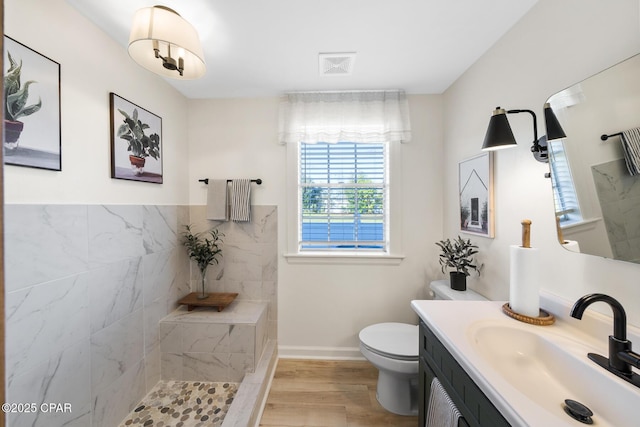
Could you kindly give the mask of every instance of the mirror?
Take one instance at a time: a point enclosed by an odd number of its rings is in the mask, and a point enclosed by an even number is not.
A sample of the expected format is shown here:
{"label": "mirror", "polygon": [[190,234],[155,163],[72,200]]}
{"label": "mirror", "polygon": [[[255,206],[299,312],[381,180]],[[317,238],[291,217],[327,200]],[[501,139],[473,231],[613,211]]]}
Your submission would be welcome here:
{"label": "mirror", "polygon": [[578,252],[626,261],[640,263],[640,175],[631,175],[626,165],[621,132],[640,128],[640,55],[637,55],[551,96],[548,101],[568,137],[549,142],[549,163],[558,223],[558,238],[565,248]]}

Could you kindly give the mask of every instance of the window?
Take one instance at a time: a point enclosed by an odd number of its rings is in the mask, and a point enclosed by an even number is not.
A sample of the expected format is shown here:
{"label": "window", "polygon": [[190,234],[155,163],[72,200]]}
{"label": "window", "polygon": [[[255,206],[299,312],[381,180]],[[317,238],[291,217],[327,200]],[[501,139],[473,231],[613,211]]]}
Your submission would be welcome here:
{"label": "window", "polygon": [[403,261],[401,215],[402,180],[400,146],[411,139],[408,99],[403,91],[359,91],[331,92],[300,92],[284,94],[280,99],[278,140],[287,147],[287,261],[294,263],[327,263],[396,265]]}
{"label": "window", "polygon": [[340,142],[335,144],[321,143],[299,143],[299,174],[298,192],[299,218],[298,222],[299,252],[318,250],[325,251],[374,251],[383,252],[388,249],[387,230],[387,143],[362,143]]}
{"label": "window", "polygon": [[551,159],[550,163],[552,184],[554,196],[556,215],[560,220],[560,225],[564,226],[576,223],[582,221],[582,217],[574,184],[569,164],[566,155],[563,142],[560,140],[549,142],[548,148]]}

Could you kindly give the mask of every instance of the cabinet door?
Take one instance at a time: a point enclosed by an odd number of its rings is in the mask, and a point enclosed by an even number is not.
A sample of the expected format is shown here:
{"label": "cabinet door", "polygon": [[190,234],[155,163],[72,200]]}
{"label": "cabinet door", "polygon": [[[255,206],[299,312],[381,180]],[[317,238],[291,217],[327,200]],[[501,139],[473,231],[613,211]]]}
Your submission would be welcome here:
{"label": "cabinet door", "polygon": [[434,376],[438,378],[447,393],[459,410],[464,420],[464,424],[458,424],[473,427],[506,427],[511,426],[462,368],[427,326],[421,320],[420,325],[420,385],[421,399],[420,426],[424,425],[426,410],[423,406],[428,402],[431,381]]}
{"label": "cabinet door", "polygon": [[[426,426],[426,416],[428,409],[428,403],[430,395],[430,388],[432,380],[435,376],[428,366],[426,362],[423,358],[420,358],[419,373],[419,421],[418,426]],[[458,427],[470,427],[462,415],[458,421]]]}

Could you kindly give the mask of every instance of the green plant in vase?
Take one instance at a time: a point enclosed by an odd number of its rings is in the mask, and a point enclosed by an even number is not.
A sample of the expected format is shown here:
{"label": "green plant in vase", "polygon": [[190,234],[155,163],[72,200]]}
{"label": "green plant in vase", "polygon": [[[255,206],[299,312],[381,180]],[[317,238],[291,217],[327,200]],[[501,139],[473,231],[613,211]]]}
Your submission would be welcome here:
{"label": "green plant in vase", "polygon": [[117,110],[124,116],[123,122],[118,129],[117,134],[118,137],[127,141],[129,145],[127,150],[132,153],[129,156],[132,169],[135,175],[142,175],[146,157],[150,156],[157,160],[160,154],[160,137],[156,132],[146,136],[145,131],[151,127],[147,124],[142,122],[138,117],[138,110],[134,108],[131,116],[126,112],[120,109]]}
{"label": "green plant in vase", "polygon": [[27,104],[29,96],[29,88],[31,84],[36,83],[34,80],[30,80],[21,85],[22,61],[16,62],[9,51],[7,51],[10,66],[4,77],[4,145],[7,149],[12,150],[17,149],[19,142],[19,138],[24,127],[24,123],[18,119],[33,114],[41,109],[42,103],[40,97],[37,103],[29,105]]}
{"label": "green plant in vase", "polygon": [[205,286],[206,272],[209,265],[219,264],[218,257],[222,256],[221,242],[221,237],[225,236],[216,229],[211,230],[206,233],[193,233],[190,225],[185,226],[186,231],[183,234],[183,245],[187,248],[188,256],[197,263],[199,269],[201,274],[201,283],[202,291],[197,299],[205,299],[209,296],[205,292]]}
{"label": "green plant in vase", "polygon": [[470,275],[469,270],[475,270],[479,276],[482,265],[476,265],[472,255],[478,253],[476,245],[472,244],[470,239],[465,240],[458,236],[456,240],[446,239],[435,243],[440,247],[439,263],[444,274],[447,268],[455,269],[450,272],[450,285],[452,289],[462,291],[466,290],[466,277]]}

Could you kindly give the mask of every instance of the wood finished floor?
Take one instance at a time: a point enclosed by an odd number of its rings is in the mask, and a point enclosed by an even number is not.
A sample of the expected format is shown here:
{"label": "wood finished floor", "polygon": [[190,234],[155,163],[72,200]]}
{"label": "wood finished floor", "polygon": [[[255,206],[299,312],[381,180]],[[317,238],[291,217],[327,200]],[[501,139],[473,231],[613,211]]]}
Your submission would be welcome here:
{"label": "wood finished floor", "polygon": [[331,361],[279,359],[260,424],[265,427],[401,427],[416,427],[418,423],[417,417],[409,417],[392,414],[383,409],[377,401],[376,396],[377,369],[366,361]]}

